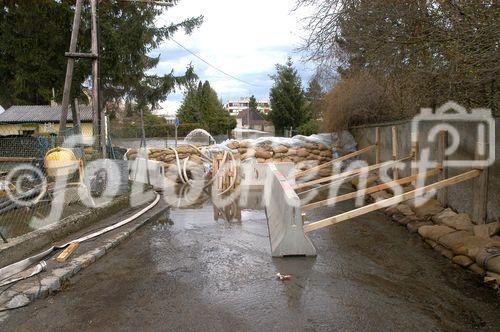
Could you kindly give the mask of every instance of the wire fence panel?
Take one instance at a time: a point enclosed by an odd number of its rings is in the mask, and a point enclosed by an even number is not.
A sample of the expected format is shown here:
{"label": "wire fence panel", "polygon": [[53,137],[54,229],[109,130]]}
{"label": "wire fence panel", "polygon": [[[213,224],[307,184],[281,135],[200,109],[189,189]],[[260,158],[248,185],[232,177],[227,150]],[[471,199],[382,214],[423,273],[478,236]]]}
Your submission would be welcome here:
{"label": "wire fence panel", "polygon": [[[107,145],[105,158],[119,160],[112,165],[103,161],[103,154],[100,145],[101,140],[92,136],[92,127],[90,123],[84,123],[79,127],[70,127],[60,136],[57,128],[48,124],[0,124],[0,240],[6,241],[52,223],[58,222],[64,218],[89,208],[82,199],[81,188],[86,188],[90,197],[98,197],[106,185],[107,174],[117,171],[119,175],[109,187],[114,188],[113,192],[122,193],[128,190],[128,164],[122,159],[126,150]],[[51,213],[57,199],[61,202],[62,210],[57,214]],[[57,169],[65,169],[64,174],[55,172],[52,168],[55,164]]]}

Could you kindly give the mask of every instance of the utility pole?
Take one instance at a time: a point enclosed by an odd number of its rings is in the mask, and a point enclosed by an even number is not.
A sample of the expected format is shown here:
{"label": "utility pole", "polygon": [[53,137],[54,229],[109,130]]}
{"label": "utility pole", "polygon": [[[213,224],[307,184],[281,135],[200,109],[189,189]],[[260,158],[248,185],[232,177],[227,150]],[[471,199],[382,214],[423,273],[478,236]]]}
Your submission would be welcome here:
{"label": "utility pole", "polygon": [[97,8],[97,0],[90,0],[91,14],[91,53],[76,53],[78,35],[81,19],[82,0],[76,0],[75,12],[69,51],[64,54],[68,59],[67,68],[63,92],[62,109],[60,123],[59,135],[62,142],[66,128],[66,121],[67,119],[75,59],[92,59],[92,105],[93,135],[95,139],[95,144],[101,147],[103,157],[106,157],[106,140],[104,135],[105,129],[103,124],[104,114],[101,114],[99,86],[100,86],[99,77],[99,50],[98,41]]}

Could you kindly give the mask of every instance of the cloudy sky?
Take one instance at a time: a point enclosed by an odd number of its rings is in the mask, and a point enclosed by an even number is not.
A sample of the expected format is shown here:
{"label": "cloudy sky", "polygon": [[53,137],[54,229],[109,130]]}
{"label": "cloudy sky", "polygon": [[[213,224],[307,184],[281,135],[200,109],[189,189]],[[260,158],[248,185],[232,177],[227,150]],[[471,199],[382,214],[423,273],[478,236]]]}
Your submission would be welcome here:
{"label": "cloudy sky", "polygon": [[[166,41],[153,54],[160,54],[160,63],[154,71],[159,74],[169,73],[173,69],[175,74],[182,74],[190,62],[201,80],[208,80],[223,101],[248,96],[254,94],[257,99],[268,99],[269,90],[272,84],[269,75],[274,73],[276,63],[284,63],[290,54],[305,84],[310,77],[314,66],[300,62],[301,55],[296,51],[302,35],[300,18],[306,15],[304,11],[292,12],[296,0],[182,0],[157,20],[158,25],[181,21],[185,17],[204,15],[204,23],[189,36],[180,31],[174,36],[175,40],[214,66],[241,80],[234,79],[216,70],[171,41]],[[167,102],[163,103],[161,113],[174,114],[184,95],[179,91],[168,96]]]}

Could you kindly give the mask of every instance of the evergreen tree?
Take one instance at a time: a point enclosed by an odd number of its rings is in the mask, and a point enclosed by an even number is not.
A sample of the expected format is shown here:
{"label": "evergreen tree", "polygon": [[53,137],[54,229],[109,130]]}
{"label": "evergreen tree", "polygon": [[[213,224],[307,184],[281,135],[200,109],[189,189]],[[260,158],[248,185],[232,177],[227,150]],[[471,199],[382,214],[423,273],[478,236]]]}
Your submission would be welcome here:
{"label": "evergreen tree", "polygon": [[257,103],[256,99],[254,95],[252,95],[249,99],[249,109],[252,110],[257,110]]}
{"label": "evergreen tree", "polygon": [[233,129],[236,125],[236,120],[225,110],[216,93],[211,87],[208,81],[204,81],[203,85],[200,81],[197,88],[191,88],[186,92],[181,106],[178,111],[177,115],[182,122],[193,123],[197,123],[213,135],[226,133],[229,130]]}
{"label": "evergreen tree", "polygon": [[[61,101],[67,61],[64,54],[69,48],[74,9],[74,0],[19,0],[7,1],[1,0],[0,5],[0,87],[0,104],[7,107],[14,104],[49,104],[54,87],[57,101]],[[101,86],[105,103],[122,99],[132,100],[139,106],[156,107],[175,86],[184,85],[195,77],[193,70],[189,67],[184,75],[176,76],[171,73],[162,76],[146,74],[159,63],[159,56],[150,56],[150,52],[177,30],[184,29],[187,34],[202,23],[202,17],[191,18],[164,26],[156,26],[157,17],[162,14],[178,2],[172,1],[167,7],[144,2],[126,2],[111,0],[99,2],[99,25],[101,49],[100,56]],[[90,4],[85,0],[82,12],[82,19],[78,43],[78,52],[90,52]],[[73,81],[73,96],[82,96],[82,88],[91,73],[90,61],[82,60],[76,63]]]}
{"label": "evergreen tree", "polygon": [[290,56],[285,65],[276,64],[276,74],[270,77],[275,81],[270,91],[270,96],[271,110],[269,113],[269,117],[278,133],[283,133],[283,129],[290,127],[297,127],[306,122],[310,117],[306,109],[304,92],[301,85],[301,80],[297,72],[294,68]]}
{"label": "evergreen tree", "polygon": [[306,93],[305,92],[306,98],[307,107],[309,113],[313,119],[318,119],[322,118],[322,114],[325,106],[324,97],[325,99],[325,94],[321,86],[317,77],[314,77],[309,81]]}

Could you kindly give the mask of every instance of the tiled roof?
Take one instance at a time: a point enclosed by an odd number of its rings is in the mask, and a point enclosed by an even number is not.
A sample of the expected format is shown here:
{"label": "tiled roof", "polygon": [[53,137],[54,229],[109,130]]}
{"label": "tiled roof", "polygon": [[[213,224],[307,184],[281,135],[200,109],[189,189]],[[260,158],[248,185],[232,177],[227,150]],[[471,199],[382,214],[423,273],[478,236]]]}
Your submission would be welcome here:
{"label": "tiled roof", "polygon": [[[0,114],[0,123],[42,123],[51,122],[58,123],[60,120],[62,107],[60,105],[56,106],[44,105],[29,105],[27,106],[12,106],[4,112]],[[79,105],[80,119],[83,122],[92,122],[92,110],[91,106],[83,105]],[[68,111],[68,121],[72,121],[71,107]]]}

